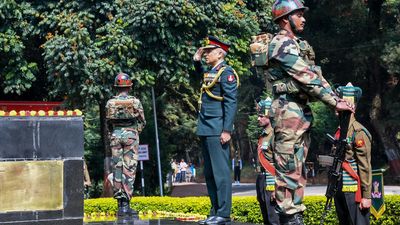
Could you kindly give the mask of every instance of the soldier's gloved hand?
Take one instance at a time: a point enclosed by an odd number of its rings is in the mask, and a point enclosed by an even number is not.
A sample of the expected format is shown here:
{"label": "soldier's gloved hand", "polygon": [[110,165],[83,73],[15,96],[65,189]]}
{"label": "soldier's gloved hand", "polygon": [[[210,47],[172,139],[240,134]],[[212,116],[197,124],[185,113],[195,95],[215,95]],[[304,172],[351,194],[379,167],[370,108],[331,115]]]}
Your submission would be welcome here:
{"label": "soldier's gloved hand", "polygon": [[220,138],[221,144],[225,144],[226,143],[231,139],[231,135],[230,132],[225,131],[224,130],[221,134]]}
{"label": "soldier's gloved hand", "polygon": [[359,207],[361,210],[365,209],[369,209],[371,206],[371,199],[363,198],[362,197]]}
{"label": "soldier's gloved hand", "polygon": [[200,61],[202,57],[204,50],[201,46],[196,52],[193,57],[193,60],[196,61]]}

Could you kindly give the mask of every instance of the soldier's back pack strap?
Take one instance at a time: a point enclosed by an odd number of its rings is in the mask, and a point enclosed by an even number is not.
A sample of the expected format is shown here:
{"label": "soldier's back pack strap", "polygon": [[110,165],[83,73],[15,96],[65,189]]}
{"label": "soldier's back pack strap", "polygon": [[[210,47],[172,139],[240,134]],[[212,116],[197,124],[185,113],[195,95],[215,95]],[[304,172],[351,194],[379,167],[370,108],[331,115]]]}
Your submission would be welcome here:
{"label": "soldier's back pack strap", "polygon": [[269,87],[270,86],[267,79],[268,75],[268,54],[269,44],[271,41],[273,37],[273,35],[269,33],[264,33],[254,36],[252,36],[251,45],[250,43],[251,64],[256,74],[262,78],[265,79],[267,87]]}
{"label": "soldier's back pack strap", "polygon": [[[223,101],[223,96],[218,96],[213,94],[211,90],[219,80],[220,78],[220,77],[226,68],[227,67],[221,67],[217,74],[216,75],[211,82],[207,83],[203,83],[201,88],[200,89],[200,94],[198,102],[199,104],[199,111],[202,101],[202,97],[203,93],[205,93],[210,97],[218,101]],[[232,67],[232,69],[237,81],[237,86],[238,88],[240,83],[239,81],[239,77],[234,69]]]}
{"label": "soldier's back pack strap", "polygon": [[106,108],[106,117],[107,119],[118,120],[135,119],[139,114],[138,109],[135,108],[135,102],[136,98],[132,96],[128,96],[127,98],[121,99],[115,98],[108,101]]}
{"label": "soldier's back pack strap", "polygon": [[252,36],[252,40],[250,46],[251,58],[251,62],[252,66],[257,67],[263,67],[268,66],[268,48],[269,44],[273,37],[273,35],[269,33],[264,33],[254,36]]}

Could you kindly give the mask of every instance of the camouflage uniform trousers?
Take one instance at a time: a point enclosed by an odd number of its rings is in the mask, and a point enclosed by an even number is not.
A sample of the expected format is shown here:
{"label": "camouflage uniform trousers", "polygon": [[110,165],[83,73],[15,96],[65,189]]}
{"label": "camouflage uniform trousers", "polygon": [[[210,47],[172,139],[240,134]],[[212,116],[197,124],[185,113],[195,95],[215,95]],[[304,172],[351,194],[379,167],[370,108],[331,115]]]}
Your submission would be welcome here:
{"label": "camouflage uniform trousers", "polygon": [[115,128],[112,133],[110,143],[112,155],[113,171],[113,181],[114,197],[118,199],[118,198],[122,198],[131,199],[133,192],[135,178],[138,161],[138,149],[139,141],[138,132],[131,128]]}
{"label": "camouflage uniform trousers", "polygon": [[304,190],[306,183],[306,175],[305,160],[307,155],[310,142],[310,137],[309,132],[313,118],[311,110],[306,104],[302,104],[292,100],[286,95],[282,95],[273,101],[272,106],[272,124],[274,128],[275,139],[274,140],[274,156],[276,171],[276,193],[277,209],[280,214],[285,215],[290,215],[304,211],[306,207],[303,203]]}

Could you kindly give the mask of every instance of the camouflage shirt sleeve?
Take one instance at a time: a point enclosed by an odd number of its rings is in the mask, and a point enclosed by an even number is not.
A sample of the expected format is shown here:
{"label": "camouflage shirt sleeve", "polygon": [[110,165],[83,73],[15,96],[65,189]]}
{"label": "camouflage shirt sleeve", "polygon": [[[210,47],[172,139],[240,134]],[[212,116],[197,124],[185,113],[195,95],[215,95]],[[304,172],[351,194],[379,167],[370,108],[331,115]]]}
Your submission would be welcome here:
{"label": "camouflage shirt sleeve", "polygon": [[358,171],[361,182],[361,190],[363,198],[371,198],[372,177],[371,158],[371,141],[370,139],[363,130],[357,130],[355,135],[354,142],[354,151],[358,166]]}
{"label": "camouflage shirt sleeve", "polygon": [[269,57],[271,61],[277,61],[281,67],[286,73],[300,84],[302,89],[303,90],[310,95],[333,107],[337,106],[336,105],[337,96],[332,90],[330,86],[326,80],[319,77],[316,70],[315,66],[307,64],[301,57],[298,47],[294,39],[283,35],[279,35],[273,39],[270,45],[272,48],[272,52],[270,51],[271,55]]}

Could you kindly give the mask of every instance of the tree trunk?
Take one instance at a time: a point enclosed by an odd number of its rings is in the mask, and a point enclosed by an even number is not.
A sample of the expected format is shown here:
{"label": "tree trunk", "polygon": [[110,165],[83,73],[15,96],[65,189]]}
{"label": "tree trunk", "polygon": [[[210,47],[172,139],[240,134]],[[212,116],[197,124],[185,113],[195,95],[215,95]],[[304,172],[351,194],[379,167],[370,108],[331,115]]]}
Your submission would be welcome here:
{"label": "tree trunk", "polygon": [[378,137],[376,138],[382,145],[390,167],[390,171],[395,175],[400,173],[400,157],[399,152],[392,134],[389,132],[384,120],[379,119],[380,111],[382,103],[381,102],[381,98],[379,94],[373,98],[371,111],[370,115],[371,119],[371,123]]}
{"label": "tree trunk", "polygon": [[[389,130],[390,124],[387,124],[384,118],[382,118],[383,112],[383,100],[384,93],[387,88],[385,77],[386,72],[381,69],[379,58],[381,53],[371,54],[369,60],[369,90],[371,91],[372,101],[370,112],[371,123],[378,137],[377,138],[381,144],[388,159],[393,174],[400,174],[400,157],[398,149],[395,142],[396,142]],[[379,40],[381,31],[380,27],[381,19],[381,13],[383,0],[368,0],[369,14],[367,22],[369,26],[369,39],[371,40],[375,39]]]}

